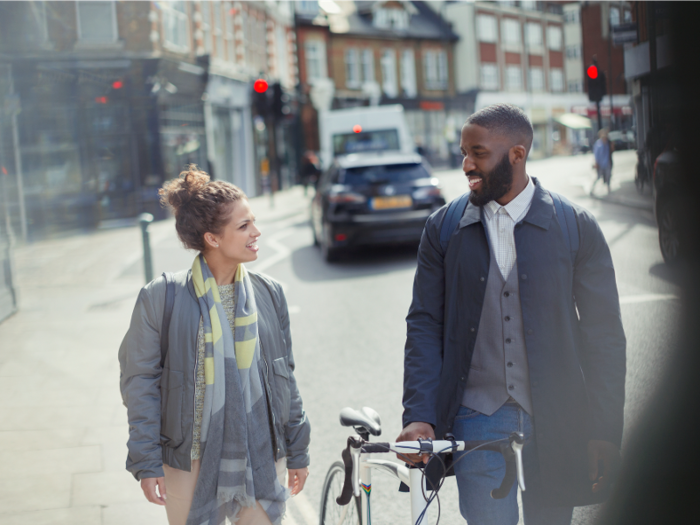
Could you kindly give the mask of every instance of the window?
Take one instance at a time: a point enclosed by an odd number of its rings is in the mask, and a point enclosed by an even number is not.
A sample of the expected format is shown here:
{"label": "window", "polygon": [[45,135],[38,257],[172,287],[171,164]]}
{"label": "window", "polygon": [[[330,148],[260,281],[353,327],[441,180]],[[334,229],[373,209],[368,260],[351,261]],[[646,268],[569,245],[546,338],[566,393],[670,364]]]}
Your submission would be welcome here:
{"label": "window", "polygon": [[506,67],[506,89],[509,91],[522,91],[522,72],[520,66],[510,65]]}
{"label": "window", "polygon": [[568,92],[572,93],[576,93],[583,92],[583,83],[580,79],[576,81],[569,81],[568,84]]}
{"label": "window", "polygon": [[289,52],[286,39],[286,32],[282,25],[277,25],[275,28],[275,49],[276,69],[277,77],[282,81],[283,85],[289,81]]}
{"label": "window", "polygon": [[359,88],[360,84],[360,70],[358,58],[358,51],[355,49],[346,49],[345,55],[346,83],[346,87],[353,89]]}
{"label": "window", "polygon": [[48,41],[48,32],[46,14],[46,6],[44,1],[34,1],[30,3],[32,14],[36,23],[36,31],[32,31],[33,35],[37,41],[43,43]]}
{"label": "window", "polygon": [[526,1],[524,0],[520,2],[521,8],[525,10],[537,10],[537,2],[535,1]]}
{"label": "window", "polygon": [[190,45],[189,28],[187,5],[184,1],[174,1],[172,2],[163,2],[159,4],[162,12],[164,42],[166,46],[179,51],[184,51],[188,50]]}
{"label": "window", "polygon": [[539,92],[544,91],[544,76],[542,68],[538,67],[532,67],[529,71],[529,83],[530,91],[535,92]]}
{"label": "window", "polygon": [[374,13],[373,24],[375,27],[382,28],[402,30],[408,29],[409,23],[409,15],[405,10],[393,8],[389,9],[381,8]]}
{"label": "window", "polygon": [[566,57],[569,58],[580,58],[581,56],[581,46],[579,45],[568,45],[570,46],[566,46]]}
{"label": "window", "polygon": [[611,5],[610,10],[610,24],[611,26],[615,26],[620,24],[620,9],[617,7],[612,7]]}
{"label": "window", "polygon": [[224,46],[224,37],[222,13],[222,8],[221,1],[213,1],[212,5],[214,25],[214,34],[216,41],[216,47],[215,54],[219,59],[224,59],[225,55]]}
{"label": "window", "polygon": [[413,50],[407,49],[402,51],[400,68],[401,78],[401,85],[404,97],[411,98],[416,97],[417,93],[415,69],[415,59]]}
{"label": "window", "polygon": [[501,34],[502,32],[501,41],[506,51],[520,51],[522,39],[521,32],[521,27],[518,20],[510,18],[503,18],[501,24]]}
{"label": "window", "polygon": [[479,41],[484,42],[497,42],[497,28],[496,19],[494,16],[486,15],[477,15],[477,32]]}
{"label": "window", "polygon": [[78,27],[78,33],[80,41],[99,42],[116,42],[118,37],[117,32],[115,5],[115,1],[82,1],[76,3],[76,7]]}
{"label": "window", "polygon": [[528,51],[533,54],[540,54],[542,51],[542,47],[543,43],[542,38],[542,27],[540,23],[527,22],[526,27],[526,42],[528,47]]}
{"label": "window", "polygon": [[374,57],[372,49],[364,49],[362,52],[362,76],[364,82],[374,82],[375,78],[374,71]]}
{"label": "window", "polygon": [[384,130],[363,131],[359,133],[348,133],[334,134],[332,138],[333,142],[333,151],[335,155],[368,151],[375,151],[398,150],[399,146],[398,133],[396,129]]}
{"label": "window", "polygon": [[236,62],[235,49],[235,39],[232,8],[232,4],[230,2],[225,5],[225,14],[224,12],[226,30],[227,50],[227,57],[228,61],[232,62]]}
{"label": "window", "polygon": [[306,67],[306,73],[307,81],[320,78],[327,78],[327,72],[325,42],[321,40],[308,40],[304,43]]}
{"label": "window", "polygon": [[497,64],[490,63],[488,64],[481,64],[481,89],[486,90],[499,90],[499,79],[498,68]]}
{"label": "window", "polygon": [[562,30],[560,26],[547,26],[547,44],[549,49],[556,51],[561,51],[562,47]]}
{"label": "window", "polygon": [[624,10],[623,17],[624,24],[625,23],[631,23],[632,21],[632,15],[631,11],[627,10]]}
{"label": "window", "polygon": [[564,89],[564,80],[563,69],[550,69],[550,90],[553,92],[562,92]]}
{"label": "window", "polygon": [[396,98],[398,94],[395,51],[390,49],[385,49],[382,54],[381,63],[383,86],[383,91],[386,96],[390,98]]}
{"label": "window", "polygon": [[294,2],[296,8],[296,12],[305,15],[310,16],[317,15],[319,8],[318,1],[297,0],[299,1]]}
{"label": "window", "polygon": [[425,84],[427,89],[446,89],[447,85],[447,64],[446,53],[443,51],[426,51],[423,56],[424,68],[424,74]]}
{"label": "window", "polygon": [[567,24],[578,24],[580,21],[580,12],[577,10],[570,10],[564,12],[564,22]]}
{"label": "window", "polygon": [[211,19],[212,21],[211,12],[211,3],[207,1],[200,2],[201,15],[202,19],[200,27],[202,34],[203,45],[205,54],[212,54],[212,38]]}

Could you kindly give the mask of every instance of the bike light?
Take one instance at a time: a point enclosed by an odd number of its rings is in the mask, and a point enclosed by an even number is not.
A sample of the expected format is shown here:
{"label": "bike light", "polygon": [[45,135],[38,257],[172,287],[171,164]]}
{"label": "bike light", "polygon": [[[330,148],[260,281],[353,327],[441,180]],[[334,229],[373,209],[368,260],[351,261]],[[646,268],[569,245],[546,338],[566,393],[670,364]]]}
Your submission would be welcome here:
{"label": "bike light", "polygon": [[354,125],[353,128],[352,127],[354,133],[360,133],[362,132],[362,128],[361,125],[357,124],[358,125]]}

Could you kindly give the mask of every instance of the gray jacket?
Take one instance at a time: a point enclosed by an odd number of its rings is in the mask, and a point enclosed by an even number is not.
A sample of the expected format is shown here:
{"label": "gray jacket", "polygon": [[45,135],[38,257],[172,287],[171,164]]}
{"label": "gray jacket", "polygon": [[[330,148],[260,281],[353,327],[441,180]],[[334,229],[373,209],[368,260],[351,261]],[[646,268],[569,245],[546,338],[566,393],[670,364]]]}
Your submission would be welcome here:
{"label": "gray jacket", "polygon": [[[128,412],[129,430],[127,469],[138,479],[163,476],[163,464],[190,472],[193,439],[194,403],[197,351],[197,337],[201,316],[189,269],[175,274],[176,290],[173,312],[169,330],[169,347],[164,365],[161,369],[160,333],[165,301],[165,281],[162,276],[149,283],[141,290],[133,312],[130,327],[119,349],[120,385],[123,400]],[[309,465],[310,424],[303,409],[302,402],[293,373],[295,366],[291,345],[289,318],[286,300],[280,284],[266,276],[249,271],[255,295],[259,321],[259,334],[262,352],[264,380],[271,406],[271,423],[274,428],[271,450],[276,460],[287,457],[287,469],[303,468]]]}

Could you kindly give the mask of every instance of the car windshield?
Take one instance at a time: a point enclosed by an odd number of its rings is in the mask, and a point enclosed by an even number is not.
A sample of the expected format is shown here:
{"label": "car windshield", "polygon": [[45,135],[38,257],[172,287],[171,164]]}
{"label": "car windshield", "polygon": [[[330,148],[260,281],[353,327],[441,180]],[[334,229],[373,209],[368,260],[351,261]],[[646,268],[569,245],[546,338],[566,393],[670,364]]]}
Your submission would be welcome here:
{"label": "car windshield", "polygon": [[355,133],[337,134],[333,135],[333,141],[334,155],[338,155],[370,151],[376,151],[399,150],[399,142],[397,130],[391,129],[387,130],[366,131]]}
{"label": "car windshield", "polygon": [[428,178],[430,175],[422,164],[412,163],[405,164],[381,165],[359,167],[340,170],[338,183],[353,185],[408,182],[418,179]]}

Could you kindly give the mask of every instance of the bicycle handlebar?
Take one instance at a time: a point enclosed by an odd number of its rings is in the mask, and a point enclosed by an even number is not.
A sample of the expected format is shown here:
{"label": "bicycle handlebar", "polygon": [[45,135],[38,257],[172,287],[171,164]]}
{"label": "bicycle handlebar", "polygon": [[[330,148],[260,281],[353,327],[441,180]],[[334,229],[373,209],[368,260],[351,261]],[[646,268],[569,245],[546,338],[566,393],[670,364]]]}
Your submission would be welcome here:
{"label": "bicycle handlebar", "polygon": [[500,486],[490,492],[493,499],[501,499],[507,496],[516,480],[523,492],[525,488],[522,459],[522,450],[524,442],[524,437],[522,433],[512,432],[507,443],[503,440],[491,441],[472,441],[424,440],[393,443],[381,442],[370,443],[356,436],[349,436],[346,447],[341,454],[345,469],[345,478],[341,494],[335,501],[340,505],[346,505],[351,501],[353,494],[359,496],[359,477],[360,455],[364,453],[383,453],[392,452],[418,454],[435,454],[477,450],[499,452],[503,457],[506,464],[506,471]]}

